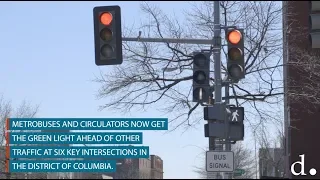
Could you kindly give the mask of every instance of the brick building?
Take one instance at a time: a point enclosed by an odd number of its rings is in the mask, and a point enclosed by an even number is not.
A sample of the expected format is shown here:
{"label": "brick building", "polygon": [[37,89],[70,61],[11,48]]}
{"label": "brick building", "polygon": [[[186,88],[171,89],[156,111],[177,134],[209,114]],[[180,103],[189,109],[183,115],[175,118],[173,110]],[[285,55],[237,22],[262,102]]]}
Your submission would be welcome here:
{"label": "brick building", "polygon": [[260,177],[264,176],[275,177],[283,177],[284,173],[284,168],[283,164],[284,162],[283,153],[283,149],[281,148],[260,148],[259,151],[259,173]]}
{"label": "brick building", "polygon": [[[315,138],[320,136],[320,130],[319,132],[320,122],[319,120],[320,114],[319,106],[315,106],[312,101],[306,99],[308,97],[302,97],[298,101],[292,92],[305,93],[306,84],[310,83],[313,79],[308,76],[307,71],[295,65],[284,66],[285,101],[284,99],[285,109],[285,114],[286,158],[285,164],[286,170],[286,177],[291,178],[320,178],[320,172],[313,176],[308,173],[311,168],[315,168],[319,170],[320,164],[320,143],[315,142]],[[297,56],[299,50],[307,53],[304,54],[314,54],[318,56],[320,55],[320,51],[316,49],[311,49],[309,38],[309,23],[310,1],[283,1],[283,42],[284,63],[286,64],[298,61],[306,62],[305,56]],[[293,176],[290,170],[291,164],[301,160],[299,155],[305,154],[305,168],[306,176]],[[296,171],[300,172],[301,167],[297,166]]]}
{"label": "brick building", "polygon": [[113,177],[116,179],[150,179],[151,177],[151,159],[149,158],[140,158],[136,159],[121,159],[117,162],[122,164],[117,167],[117,170]]}
{"label": "brick building", "polygon": [[160,157],[155,155],[151,155],[151,179],[163,179],[163,161]]}
{"label": "brick building", "polygon": [[163,179],[163,161],[159,156],[155,155],[151,155],[149,158],[129,159],[123,159],[118,161],[123,165],[118,166],[117,171],[115,174],[114,178],[117,179],[121,178],[126,179]]}
{"label": "brick building", "polygon": [[102,179],[103,175],[109,176],[113,178],[114,179],[163,179],[163,161],[160,157],[155,155],[151,155],[149,158],[127,159],[121,159],[117,160],[118,165],[117,166],[117,171],[114,173],[83,173],[79,172],[72,175],[73,179]]}

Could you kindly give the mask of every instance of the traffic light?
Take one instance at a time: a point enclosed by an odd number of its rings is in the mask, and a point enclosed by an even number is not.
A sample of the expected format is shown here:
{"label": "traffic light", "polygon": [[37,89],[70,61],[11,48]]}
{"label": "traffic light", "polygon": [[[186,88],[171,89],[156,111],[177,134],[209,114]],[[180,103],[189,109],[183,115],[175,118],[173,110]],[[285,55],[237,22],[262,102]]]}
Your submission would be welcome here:
{"label": "traffic light", "polygon": [[320,48],[320,1],[309,1],[310,5],[309,23],[310,34],[309,35],[309,41],[312,49],[313,48]]}
{"label": "traffic light", "polygon": [[211,52],[193,52],[193,102],[208,102],[210,93],[210,83],[209,85],[210,79],[210,60]]}
{"label": "traffic light", "polygon": [[121,20],[121,11],[119,6],[101,6],[99,7],[94,7],[93,11],[94,23],[94,32],[95,54],[95,63],[97,66],[106,65],[111,65],[122,64],[123,60],[122,53],[122,43]]}
{"label": "traffic light", "polygon": [[228,52],[227,69],[229,77],[232,81],[237,82],[245,77],[245,69],[244,50],[243,29],[230,29],[226,31],[226,36],[228,48]]}

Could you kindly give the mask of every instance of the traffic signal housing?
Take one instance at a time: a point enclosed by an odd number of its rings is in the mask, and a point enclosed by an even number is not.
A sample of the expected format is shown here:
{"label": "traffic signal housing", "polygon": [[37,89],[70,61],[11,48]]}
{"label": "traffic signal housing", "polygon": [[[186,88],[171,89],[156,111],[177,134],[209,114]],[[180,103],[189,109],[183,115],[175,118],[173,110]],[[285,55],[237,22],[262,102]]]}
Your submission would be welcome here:
{"label": "traffic signal housing", "polygon": [[210,90],[210,60],[211,52],[193,52],[193,102],[207,102],[209,101],[209,97],[211,93]]}
{"label": "traffic signal housing", "polygon": [[311,46],[311,48],[320,48],[320,1],[309,1],[310,5],[309,23],[309,28],[310,32],[309,37],[309,42]]}
{"label": "traffic signal housing", "polygon": [[101,6],[99,7],[94,7],[93,11],[94,23],[94,32],[95,54],[95,63],[97,66],[108,65],[113,65],[122,64],[123,60],[122,53],[122,42],[121,19],[121,10],[119,6]]}
{"label": "traffic signal housing", "polygon": [[226,32],[227,45],[228,49],[227,62],[227,70],[229,78],[230,79],[234,82],[238,82],[241,79],[245,78],[245,69],[244,48],[244,41],[243,36],[244,34],[242,29],[228,29]]}

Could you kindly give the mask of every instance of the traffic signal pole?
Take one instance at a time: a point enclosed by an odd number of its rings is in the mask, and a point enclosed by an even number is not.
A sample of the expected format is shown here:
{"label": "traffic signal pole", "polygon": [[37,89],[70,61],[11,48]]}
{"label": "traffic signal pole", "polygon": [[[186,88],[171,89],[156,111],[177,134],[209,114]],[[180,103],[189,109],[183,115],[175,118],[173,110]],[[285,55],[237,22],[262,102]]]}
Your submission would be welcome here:
{"label": "traffic signal pole", "polygon": [[[220,14],[220,2],[218,1],[214,1],[214,35],[213,42],[212,42],[214,46],[213,56],[214,60],[214,83],[215,81],[214,96],[215,104],[223,103],[222,102],[222,89],[221,68],[221,35]],[[215,150],[219,151],[223,150],[223,146],[219,143],[219,145],[216,149],[214,145],[218,145],[218,144],[219,140],[216,141],[214,137],[209,137],[209,151],[211,151]],[[215,179],[215,178],[211,172],[207,172],[207,179]],[[221,178],[220,173],[217,173],[217,178]],[[208,123],[213,123],[209,121]]]}
{"label": "traffic signal pole", "polygon": [[[225,100],[226,104],[230,104],[229,95],[229,83],[226,83],[225,86]],[[225,151],[231,151],[231,145],[230,141],[227,141],[225,145]],[[233,173],[225,173],[226,179],[232,179],[233,175]],[[230,118],[229,116],[228,118]]]}
{"label": "traffic signal pole", "polygon": [[138,38],[126,37],[122,37],[122,41],[127,41],[142,42],[146,42],[163,43],[174,43],[191,44],[201,44],[210,45],[212,44],[212,40],[204,39],[185,39],[167,38],[144,38],[136,37]]}
{"label": "traffic signal pole", "polygon": [[[226,86],[224,86],[225,88],[225,102],[227,105],[230,104],[230,100],[229,98],[230,94],[229,89],[229,84],[227,81],[224,85]],[[231,144],[230,142],[226,142],[225,147],[225,151],[231,151]],[[226,179],[232,179],[233,177],[233,173],[225,173],[226,177]],[[227,25],[227,21],[225,21],[225,28]],[[229,116],[228,118],[230,118]],[[228,120],[227,118],[226,120]],[[229,133],[228,131],[227,133]]]}
{"label": "traffic signal pole", "polygon": [[221,69],[221,35],[220,16],[220,10],[219,1],[214,1],[214,39],[215,41],[213,43],[215,48],[216,48],[214,52],[213,51],[214,65],[214,74],[215,88],[215,92],[214,90],[215,95],[214,100],[215,98],[215,104],[217,103],[221,103],[222,101],[222,93],[221,89],[222,89]]}

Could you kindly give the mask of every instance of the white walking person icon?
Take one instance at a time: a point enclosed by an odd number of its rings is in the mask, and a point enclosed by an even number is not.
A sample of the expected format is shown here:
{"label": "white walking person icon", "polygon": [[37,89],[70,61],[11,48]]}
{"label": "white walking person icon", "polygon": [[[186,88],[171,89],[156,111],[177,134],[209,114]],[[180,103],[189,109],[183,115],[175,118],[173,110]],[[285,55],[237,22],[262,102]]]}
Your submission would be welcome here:
{"label": "white walking person icon", "polygon": [[237,116],[239,116],[238,111],[237,109],[236,111],[232,112],[232,121],[238,121]]}

